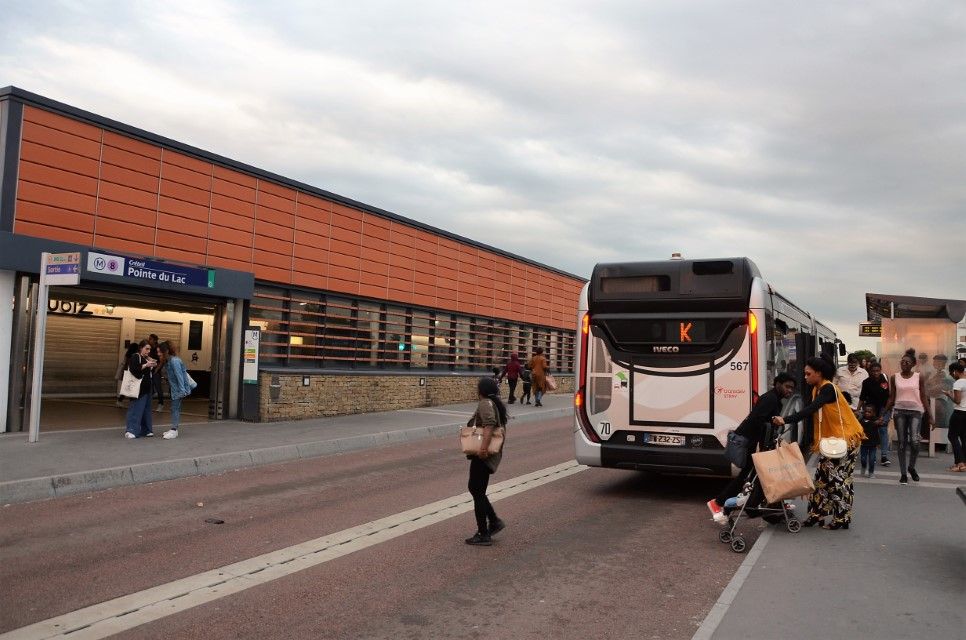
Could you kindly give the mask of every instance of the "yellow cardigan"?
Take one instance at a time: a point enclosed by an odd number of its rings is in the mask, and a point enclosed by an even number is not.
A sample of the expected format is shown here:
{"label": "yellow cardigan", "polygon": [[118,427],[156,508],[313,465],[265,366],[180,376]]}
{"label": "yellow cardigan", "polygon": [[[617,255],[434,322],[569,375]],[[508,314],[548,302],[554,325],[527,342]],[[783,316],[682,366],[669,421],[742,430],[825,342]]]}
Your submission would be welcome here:
{"label": "yellow cardigan", "polygon": [[[817,452],[821,437],[836,437],[845,439],[850,449],[860,444],[866,437],[861,425],[839,389],[833,385],[836,395],[836,402],[823,405],[818,411],[813,422],[813,443],[812,450]],[[824,385],[813,387],[812,394],[813,402],[821,389]],[[833,384],[827,380],[825,384]]]}

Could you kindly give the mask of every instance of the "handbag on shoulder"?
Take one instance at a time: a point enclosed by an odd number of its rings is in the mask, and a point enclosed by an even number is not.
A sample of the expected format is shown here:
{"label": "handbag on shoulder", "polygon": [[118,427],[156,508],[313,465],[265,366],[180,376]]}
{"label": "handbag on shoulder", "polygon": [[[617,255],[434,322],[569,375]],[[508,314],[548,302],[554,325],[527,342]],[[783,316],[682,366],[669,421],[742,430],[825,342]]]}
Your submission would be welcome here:
{"label": "handbag on shoulder", "polygon": [[[466,455],[478,455],[481,449],[483,436],[483,426],[464,426],[460,428],[460,443],[462,453]],[[493,428],[491,438],[487,450],[490,455],[494,455],[499,454],[502,450],[505,439],[505,427],[501,425]],[[499,422],[500,416],[499,412],[494,404],[494,411]]]}
{"label": "handbag on shoulder", "polygon": [[[478,455],[481,449],[483,434],[483,427],[464,427],[460,427],[460,443],[462,453],[466,455]],[[487,451],[491,456],[500,453],[502,449],[505,437],[505,429],[502,427],[494,427]]]}
{"label": "handbag on shoulder", "polygon": [[139,398],[141,383],[141,379],[133,375],[129,368],[124,368],[123,376],[119,393],[122,396],[134,399]]}
{"label": "handbag on shoulder", "polygon": [[[819,450],[820,454],[829,459],[840,459],[846,456],[848,452],[848,443],[844,438],[832,437],[821,437],[821,427],[823,420],[823,409],[819,409]],[[842,418],[839,395],[839,390],[835,387],[836,397],[836,407],[838,414],[840,426],[844,433],[844,422]]]}

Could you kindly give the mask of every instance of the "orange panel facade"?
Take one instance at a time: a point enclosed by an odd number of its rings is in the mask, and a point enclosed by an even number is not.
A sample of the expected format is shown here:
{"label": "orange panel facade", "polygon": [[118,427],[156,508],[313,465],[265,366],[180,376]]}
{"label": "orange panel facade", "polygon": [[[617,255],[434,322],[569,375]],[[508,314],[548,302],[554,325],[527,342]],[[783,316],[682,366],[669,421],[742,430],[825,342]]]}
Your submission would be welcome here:
{"label": "orange panel facade", "polygon": [[183,262],[253,272],[257,279],[285,286],[294,286],[571,330],[582,280],[399,220],[327,198],[309,188],[297,188],[220,163],[30,105],[24,106],[13,232]]}

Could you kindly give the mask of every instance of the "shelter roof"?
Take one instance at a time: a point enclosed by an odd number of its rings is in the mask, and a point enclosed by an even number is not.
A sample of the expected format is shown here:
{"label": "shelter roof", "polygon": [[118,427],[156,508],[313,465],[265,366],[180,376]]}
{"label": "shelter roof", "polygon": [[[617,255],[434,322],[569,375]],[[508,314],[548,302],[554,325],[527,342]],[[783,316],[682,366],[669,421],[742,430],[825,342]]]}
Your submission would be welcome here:
{"label": "shelter roof", "polygon": [[866,293],[866,299],[867,317],[869,321],[878,321],[884,318],[944,318],[956,323],[962,321],[966,315],[966,300],[943,299],[871,293]]}

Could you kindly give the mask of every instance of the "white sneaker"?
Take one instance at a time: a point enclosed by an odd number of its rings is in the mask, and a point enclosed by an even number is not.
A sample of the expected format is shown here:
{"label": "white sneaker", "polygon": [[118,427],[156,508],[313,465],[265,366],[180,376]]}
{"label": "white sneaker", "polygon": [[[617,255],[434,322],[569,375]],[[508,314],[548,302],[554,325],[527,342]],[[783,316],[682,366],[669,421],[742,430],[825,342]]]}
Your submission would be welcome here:
{"label": "white sneaker", "polygon": [[116,401],[116,407],[120,408],[124,408],[124,403],[123,405],[122,401],[117,400],[119,401]]}
{"label": "white sneaker", "polygon": [[155,411],[159,413],[164,411],[164,405],[162,404],[163,405],[158,405],[158,406]]}
{"label": "white sneaker", "polygon": [[168,430],[162,435],[163,439],[174,439],[178,437],[178,431],[176,430]]}
{"label": "white sneaker", "polygon": [[133,433],[129,432],[126,431],[124,437],[128,439],[135,439],[136,437]]}

